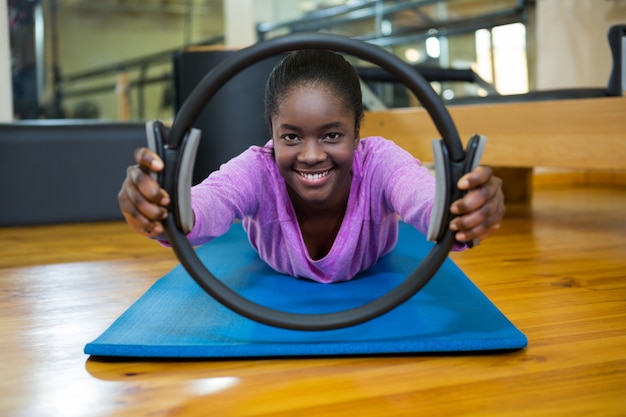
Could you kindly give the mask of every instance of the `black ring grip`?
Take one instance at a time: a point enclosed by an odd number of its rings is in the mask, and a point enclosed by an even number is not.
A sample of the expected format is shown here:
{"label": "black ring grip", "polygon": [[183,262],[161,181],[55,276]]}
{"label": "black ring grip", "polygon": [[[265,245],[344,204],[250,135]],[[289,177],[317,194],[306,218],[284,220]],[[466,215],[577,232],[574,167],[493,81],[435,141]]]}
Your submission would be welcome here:
{"label": "black ring grip", "polygon": [[[473,135],[467,144],[465,160],[458,162],[450,161],[447,149],[445,143],[440,140],[433,140],[432,143],[435,166],[436,193],[427,234],[427,239],[431,241],[439,241],[449,226],[450,222],[454,216],[449,211],[450,205],[456,200],[467,193],[457,189],[457,182],[464,175],[479,166],[486,142],[486,137],[481,135]],[[469,248],[479,244],[479,239],[478,238],[466,243]]]}
{"label": "black ring grip", "polygon": [[[443,102],[430,85],[409,65],[380,47],[343,36],[317,33],[312,34],[300,33],[270,39],[241,50],[232,55],[216,67],[203,78],[183,104],[167,136],[167,143],[161,143],[166,167],[161,178],[173,200],[182,195],[176,188],[189,186],[179,181],[183,157],[179,155],[185,147],[186,134],[205,105],[225,82],[247,67],[265,58],[298,49],[326,49],[349,54],[376,64],[390,72],[413,92],[428,112],[442,137],[452,167],[465,162],[465,154],[455,126]],[[447,227],[419,266],[399,286],[377,299],[354,309],[320,314],[303,314],[279,311],[255,303],[241,296],[215,277],[200,261],[180,226],[179,222],[181,203],[172,204],[172,211],[163,223],[170,243],[181,263],[200,286],[216,300],[232,310],[250,319],[272,326],[296,330],[328,330],[352,326],[372,319],[393,309],[413,296],[429,282],[444,261],[455,242],[453,233]],[[165,129],[153,127],[155,142],[162,141]],[[450,193],[457,188],[446,185]]]}
{"label": "black ring grip", "polygon": [[[201,135],[200,130],[193,128],[189,130],[178,150],[169,151],[164,139],[169,131],[160,121],[147,121],[146,128],[148,147],[164,161],[164,170],[159,173],[151,174],[167,192],[171,196],[176,195],[171,200],[170,212],[174,213],[177,226],[185,235],[194,227],[194,217],[191,206],[191,197],[190,192],[191,188],[194,164]],[[172,171],[173,175],[168,176],[168,172]]]}

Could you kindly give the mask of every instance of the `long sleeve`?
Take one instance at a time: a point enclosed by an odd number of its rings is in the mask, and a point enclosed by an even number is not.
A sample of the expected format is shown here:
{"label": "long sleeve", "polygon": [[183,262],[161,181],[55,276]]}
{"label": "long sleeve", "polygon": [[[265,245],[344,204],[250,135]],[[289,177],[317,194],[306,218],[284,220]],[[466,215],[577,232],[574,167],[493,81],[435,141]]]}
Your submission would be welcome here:
{"label": "long sleeve", "polygon": [[271,185],[263,182],[268,164],[264,161],[269,157],[265,154],[272,151],[266,148],[253,147],[222,165],[219,170],[212,173],[203,181],[191,189],[192,208],[195,218],[193,230],[188,234],[188,238],[193,245],[200,245],[227,232],[235,219],[241,220],[248,216],[253,216],[257,211],[262,199],[264,189]]}
{"label": "long sleeve", "polygon": [[365,150],[362,155],[363,180],[370,189],[370,196],[373,210],[379,209],[377,205],[387,209],[400,216],[402,220],[412,225],[422,232],[426,234],[432,208],[435,189],[435,179],[428,169],[421,165],[420,161],[392,141],[377,137],[373,137],[363,141]]}

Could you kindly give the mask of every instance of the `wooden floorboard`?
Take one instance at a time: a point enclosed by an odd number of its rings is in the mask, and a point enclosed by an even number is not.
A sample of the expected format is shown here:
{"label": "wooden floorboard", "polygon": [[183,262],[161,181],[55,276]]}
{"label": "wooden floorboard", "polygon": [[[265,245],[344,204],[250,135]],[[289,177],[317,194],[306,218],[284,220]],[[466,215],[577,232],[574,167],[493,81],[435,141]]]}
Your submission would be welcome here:
{"label": "wooden floorboard", "polygon": [[454,355],[416,355],[373,357],[184,361],[99,361],[82,354],[83,345],[97,336],[156,280],[178,263],[171,251],[133,233],[124,223],[110,223],[0,228],[0,415],[5,416],[293,416],[625,416],[626,410],[626,187],[576,187],[536,188],[531,205],[509,208],[501,230],[475,249],[451,255],[454,261],[529,339],[528,349],[509,353]]}

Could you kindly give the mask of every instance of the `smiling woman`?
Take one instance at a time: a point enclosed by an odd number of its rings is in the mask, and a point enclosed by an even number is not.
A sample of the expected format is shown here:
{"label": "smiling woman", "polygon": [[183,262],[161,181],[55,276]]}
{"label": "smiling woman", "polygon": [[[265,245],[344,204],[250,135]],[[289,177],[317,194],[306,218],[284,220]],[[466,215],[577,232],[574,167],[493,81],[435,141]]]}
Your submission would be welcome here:
{"label": "smiling woman", "polygon": [[[128,223],[139,232],[171,244],[184,265],[201,287],[224,305],[247,317],[273,326],[303,330],[326,330],[362,323],[396,307],[420,290],[434,274],[457,239],[460,243],[488,237],[498,227],[504,211],[501,183],[488,168],[475,166],[481,138],[472,138],[466,154],[444,105],[429,84],[409,66],[385,50],[360,41],[329,34],[303,34],[276,38],[242,50],[207,74],[185,102],[170,131],[151,123],[148,130],[152,151],[140,148],[134,156],[138,166],[130,167],[118,199]],[[435,194],[435,180],[417,160],[392,142],[379,137],[360,141],[354,153],[349,197],[342,207],[333,206],[333,217],[343,219],[331,247],[321,259],[312,259],[302,234],[293,198],[289,194],[289,184],[278,168],[273,145],[277,138],[263,147],[252,147],[229,161],[192,189],[190,211],[182,210],[180,202],[188,201],[188,185],[180,181],[190,169],[185,162],[197,135],[190,128],[204,105],[225,81],[247,67],[269,56],[294,50],[273,71],[267,84],[268,98],[275,90],[288,97],[294,85],[317,85],[324,91],[342,74],[350,74],[350,85],[359,85],[356,71],[338,54],[327,49],[336,50],[363,58],[381,66],[407,85],[430,113],[443,138],[433,144],[439,155],[441,173]],[[326,283],[348,280],[372,266],[395,246],[398,236],[398,216],[424,233],[434,223],[440,231],[431,235],[437,243],[406,281],[378,299],[355,309],[326,314],[308,315],[286,313],[255,304],[231,290],[209,272],[191,248],[223,234],[231,227],[233,217],[241,220],[250,241],[263,260],[278,272]],[[330,127],[346,116],[345,106],[315,103],[325,120],[318,126]],[[359,97],[316,93],[315,100],[356,102],[362,113]],[[308,122],[291,120],[287,125],[298,127],[304,137],[312,135],[306,142],[317,146],[318,136],[300,128]],[[310,212],[317,207],[298,195],[297,200]],[[298,146],[298,136],[291,134],[281,136]],[[283,69],[300,60],[308,65],[297,65],[288,73]],[[324,59],[302,59],[311,55],[310,48]],[[320,182],[331,184],[335,176],[332,172]],[[279,100],[267,99],[269,116],[273,114],[272,104]],[[302,181],[302,176],[289,169],[285,173]],[[339,111],[339,115],[327,116],[327,108]],[[325,63],[332,60],[339,64],[326,68]],[[308,114],[300,110],[298,118],[307,118]],[[190,233],[184,225],[193,224]],[[331,131],[334,141],[340,137]],[[361,119],[353,116],[348,123]],[[164,160],[169,167],[164,171]]]}

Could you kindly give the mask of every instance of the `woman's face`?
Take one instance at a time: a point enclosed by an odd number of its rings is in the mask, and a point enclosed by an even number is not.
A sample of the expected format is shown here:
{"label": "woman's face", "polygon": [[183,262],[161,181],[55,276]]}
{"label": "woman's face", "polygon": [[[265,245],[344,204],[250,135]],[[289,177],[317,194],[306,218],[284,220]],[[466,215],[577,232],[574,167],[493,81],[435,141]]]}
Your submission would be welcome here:
{"label": "woman's face", "polygon": [[354,151],[359,141],[359,133],[355,126],[355,114],[335,97],[330,89],[318,86],[295,87],[287,92],[280,105],[277,114],[272,117],[272,132],[276,162],[280,173],[284,179],[295,207],[311,209],[336,209],[344,206],[349,194]]}

